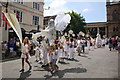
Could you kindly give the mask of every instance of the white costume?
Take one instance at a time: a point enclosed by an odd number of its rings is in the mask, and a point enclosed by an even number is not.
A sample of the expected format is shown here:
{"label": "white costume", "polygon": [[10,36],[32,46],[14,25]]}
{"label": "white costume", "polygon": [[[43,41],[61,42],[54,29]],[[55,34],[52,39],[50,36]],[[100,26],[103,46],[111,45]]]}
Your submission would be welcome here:
{"label": "white costume", "polygon": [[46,65],[48,63],[47,58],[47,45],[45,41],[42,41],[41,44],[41,53],[43,56],[43,64]]}
{"label": "white costume", "polygon": [[64,58],[65,56],[65,52],[64,54],[63,49],[58,48],[58,52],[59,58]]}
{"label": "white costume", "polygon": [[105,45],[106,43],[105,39],[102,39],[102,45]]}
{"label": "white costume", "polygon": [[74,58],[74,52],[75,54],[74,46],[74,42],[70,42],[69,48],[70,46],[69,51],[69,57],[67,58],[71,59]]}
{"label": "white costume", "polygon": [[26,45],[22,45],[22,51],[21,58],[27,58],[26,55],[27,52],[28,54],[28,58],[30,58],[29,49],[28,48],[28,44],[24,44]]}
{"label": "white costume", "polygon": [[64,41],[64,46],[63,44],[64,50],[67,54],[65,54],[66,59],[68,57],[69,49],[69,42],[68,41]]}
{"label": "white costume", "polygon": [[90,40],[87,40],[87,47],[89,51],[90,49]]}
{"label": "white costume", "polygon": [[77,51],[81,51],[82,49],[82,47],[81,40],[77,40],[77,45],[78,43],[77,47]]}
{"label": "white costume", "polygon": [[34,51],[35,49],[35,53],[36,61],[38,56],[40,59],[40,55],[41,51],[39,47],[37,47],[39,46],[35,47]]}

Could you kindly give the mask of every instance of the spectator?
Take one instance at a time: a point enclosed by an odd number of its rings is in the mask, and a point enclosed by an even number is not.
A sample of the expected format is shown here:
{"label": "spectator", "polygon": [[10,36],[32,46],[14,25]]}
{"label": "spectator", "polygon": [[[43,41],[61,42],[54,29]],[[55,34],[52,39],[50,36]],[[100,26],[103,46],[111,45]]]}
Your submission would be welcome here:
{"label": "spectator", "polygon": [[112,43],[112,39],[110,38],[108,42],[110,51],[111,51],[112,45],[113,47]]}

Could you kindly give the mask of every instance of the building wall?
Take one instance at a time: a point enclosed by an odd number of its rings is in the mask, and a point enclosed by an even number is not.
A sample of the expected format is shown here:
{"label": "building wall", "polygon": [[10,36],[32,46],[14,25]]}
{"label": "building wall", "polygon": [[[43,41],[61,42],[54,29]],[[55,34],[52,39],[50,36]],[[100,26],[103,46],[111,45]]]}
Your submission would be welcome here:
{"label": "building wall", "polygon": [[96,37],[97,33],[100,33],[102,35],[100,36],[107,35],[107,31],[106,28],[107,30],[106,22],[95,22],[93,23],[87,23],[87,24],[86,28],[87,26],[89,33],[90,31],[90,35],[93,37]]}
{"label": "building wall", "polygon": [[[33,6],[33,2],[25,2],[22,4],[17,3],[13,2],[9,2],[8,7],[8,12],[13,13],[14,13],[14,10],[22,11],[22,17],[23,15],[22,19],[22,23],[21,21],[20,24],[21,28],[25,29],[26,31],[37,30],[37,24],[36,26],[32,24],[33,16],[38,16],[39,18],[40,31],[43,27],[43,21],[44,17],[43,15],[44,7],[43,9],[44,3],[43,2],[39,2],[40,6],[40,9],[38,10],[34,9]],[[2,36],[3,34],[6,35],[2,37],[2,39],[3,41],[8,40],[9,36],[9,34],[8,30],[6,31],[3,29],[2,30]],[[11,28],[12,27],[8,27],[8,29]],[[3,9],[2,10],[5,8],[2,6]]]}
{"label": "building wall", "polygon": [[[109,3],[106,5],[107,11],[107,21],[108,33],[108,37],[116,36],[120,36],[120,3]],[[112,13],[117,12],[117,16],[118,17],[114,18],[115,16],[112,15],[114,14]],[[114,30],[115,28],[119,30]],[[115,10],[116,10],[117,11],[115,11]]]}

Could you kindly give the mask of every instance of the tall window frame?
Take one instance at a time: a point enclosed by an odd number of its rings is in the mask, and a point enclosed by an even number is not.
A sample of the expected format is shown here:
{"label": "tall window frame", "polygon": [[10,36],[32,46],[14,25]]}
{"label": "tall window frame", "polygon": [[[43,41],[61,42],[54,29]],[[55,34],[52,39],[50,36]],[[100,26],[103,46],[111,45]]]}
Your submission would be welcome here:
{"label": "tall window frame", "polygon": [[24,0],[14,0],[14,2],[21,4],[23,4]]}
{"label": "tall window frame", "polygon": [[40,9],[40,4],[37,2],[33,2],[33,8],[39,11]]}
{"label": "tall window frame", "polygon": [[37,16],[33,15],[32,21],[32,25],[38,26],[39,24],[40,19],[39,16]]}
{"label": "tall window frame", "polygon": [[23,21],[23,12],[18,10],[14,10],[14,12],[16,15],[16,17],[21,24]]}

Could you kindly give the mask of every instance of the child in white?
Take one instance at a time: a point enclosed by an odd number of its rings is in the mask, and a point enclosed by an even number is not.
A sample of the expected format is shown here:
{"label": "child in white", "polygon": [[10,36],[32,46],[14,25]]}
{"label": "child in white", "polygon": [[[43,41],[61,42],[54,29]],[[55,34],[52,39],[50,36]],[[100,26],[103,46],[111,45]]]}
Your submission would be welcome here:
{"label": "child in white", "polygon": [[69,48],[69,38],[65,38],[67,39],[65,40],[63,46],[64,44],[63,48],[64,47],[65,54],[65,58],[68,58]]}
{"label": "child in white", "polygon": [[34,45],[36,46],[34,50],[35,50],[35,59],[36,57],[35,61],[38,62],[40,59],[41,61],[40,54],[40,46],[39,48],[38,44]]}
{"label": "child in white", "polygon": [[69,57],[67,58],[71,59],[74,59],[74,54],[75,52],[74,47],[74,43],[73,39],[70,39],[70,41],[69,48],[70,46],[69,51]]}
{"label": "child in white", "polygon": [[90,42],[91,42],[89,38],[87,41],[87,47],[89,51],[90,49]]}
{"label": "child in white", "polygon": [[64,61],[65,56],[64,49],[59,43],[58,46],[58,52],[59,58],[59,62],[64,62]]}

